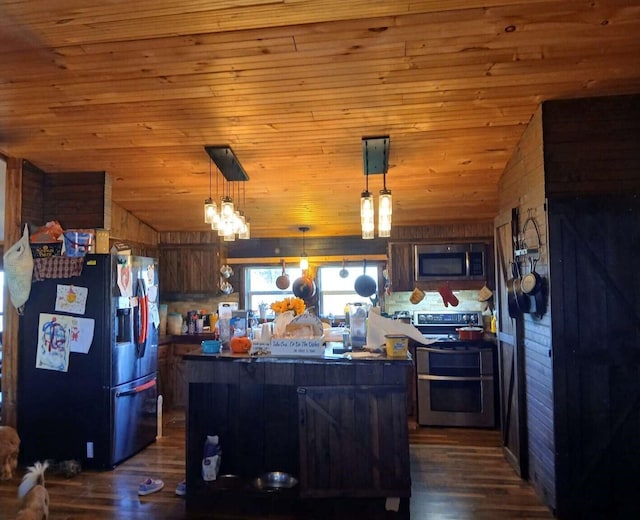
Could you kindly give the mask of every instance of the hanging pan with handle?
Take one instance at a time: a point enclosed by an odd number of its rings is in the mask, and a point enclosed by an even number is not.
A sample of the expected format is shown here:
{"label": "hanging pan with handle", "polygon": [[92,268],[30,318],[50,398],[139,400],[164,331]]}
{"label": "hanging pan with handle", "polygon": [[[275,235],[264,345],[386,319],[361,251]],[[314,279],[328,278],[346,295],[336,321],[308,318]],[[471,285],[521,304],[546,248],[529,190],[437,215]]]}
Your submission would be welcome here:
{"label": "hanging pan with handle", "polygon": [[345,277],[346,279],[349,275],[349,273],[347,269],[346,268],[346,263],[344,259],[343,260],[342,264],[342,268],[339,272],[339,276],[344,279]]}
{"label": "hanging pan with handle", "polygon": [[357,277],[355,281],[354,287],[356,292],[359,296],[367,298],[373,295],[376,291],[377,284],[374,279],[366,274],[366,260],[363,260],[363,274]]}
{"label": "hanging pan with handle", "polygon": [[290,284],[290,280],[288,275],[285,270],[285,263],[284,259],[281,260],[282,270],[282,275],[278,276],[275,283],[278,289],[282,290],[286,290]]}
{"label": "hanging pan with handle", "polygon": [[541,289],[542,283],[542,279],[540,275],[535,270],[537,259],[530,258],[530,272],[522,276],[521,285],[522,290],[525,294],[529,295],[533,295]]}
{"label": "hanging pan with handle", "polygon": [[508,299],[508,305],[509,317],[514,318],[518,317],[523,313],[527,312],[529,308],[529,298],[522,290],[522,280],[519,267],[517,261],[512,261],[511,265],[512,273],[512,278],[507,281]]}

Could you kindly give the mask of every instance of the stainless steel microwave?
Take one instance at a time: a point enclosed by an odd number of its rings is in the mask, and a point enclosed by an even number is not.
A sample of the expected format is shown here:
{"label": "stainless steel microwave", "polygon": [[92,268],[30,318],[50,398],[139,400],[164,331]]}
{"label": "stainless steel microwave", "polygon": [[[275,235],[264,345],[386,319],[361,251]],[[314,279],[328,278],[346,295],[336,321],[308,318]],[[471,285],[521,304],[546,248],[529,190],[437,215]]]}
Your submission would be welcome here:
{"label": "stainless steel microwave", "polygon": [[415,281],[443,281],[466,280],[486,280],[486,245],[482,243],[461,243],[459,244],[423,244],[414,246],[415,276]]}

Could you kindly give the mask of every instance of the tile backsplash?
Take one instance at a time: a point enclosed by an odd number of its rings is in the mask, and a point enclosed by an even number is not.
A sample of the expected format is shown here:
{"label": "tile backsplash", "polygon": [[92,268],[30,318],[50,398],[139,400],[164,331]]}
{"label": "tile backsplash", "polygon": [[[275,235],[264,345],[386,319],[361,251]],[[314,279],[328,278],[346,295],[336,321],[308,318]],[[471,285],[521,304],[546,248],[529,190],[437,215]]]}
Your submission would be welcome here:
{"label": "tile backsplash", "polygon": [[[386,297],[386,313],[391,314],[397,311],[425,311],[446,310],[447,308],[444,304],[441,295],[436,291],[425,292],[425,298],[418,304],[412,304],[409,299],[411,292],[401,292],[392,293]],[[482,304],[478,300],[478,290],[460,290],[453,292],[459,301],[459,305],[455,307],[448,306],[448,309],[459,311],[481,311]]]}

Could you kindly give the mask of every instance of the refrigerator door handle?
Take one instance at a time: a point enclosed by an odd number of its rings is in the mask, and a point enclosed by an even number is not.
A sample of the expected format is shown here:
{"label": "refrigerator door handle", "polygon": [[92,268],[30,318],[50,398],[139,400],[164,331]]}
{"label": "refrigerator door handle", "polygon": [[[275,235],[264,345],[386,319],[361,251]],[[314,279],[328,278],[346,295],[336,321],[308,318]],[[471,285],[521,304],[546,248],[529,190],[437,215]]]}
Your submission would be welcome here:
{"label": "refrigerator door handle", "polygon": [[148,323],[148,303],[143,279],[138,279],[137,284],[137,292],[138,308],[137,312],[138,320],[137,328],[136,349],[137,357],[142,358],[145,352],[146,346]]}
{"label": "refrigerator door handle", "polygon": [[156,385],[156,379],[151,380],[146,383],[137,386],[129,390],[116,392],[116,397],[122,397],[136,394],[151,388]]}

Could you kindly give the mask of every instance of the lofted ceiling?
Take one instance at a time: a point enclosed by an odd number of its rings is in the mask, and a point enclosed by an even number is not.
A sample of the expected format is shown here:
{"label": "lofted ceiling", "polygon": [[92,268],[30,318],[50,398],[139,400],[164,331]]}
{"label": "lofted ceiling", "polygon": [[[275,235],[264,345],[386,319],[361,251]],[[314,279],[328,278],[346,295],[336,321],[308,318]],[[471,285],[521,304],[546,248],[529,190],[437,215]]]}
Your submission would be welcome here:
{"label": "lofted ceiling", "polygon": [[[0,153],[23,158],[47,172],[106,171],[113,178],[112,199],[158,231],[203,231],[202,205],[209,192],[209,160],[205,145],[230,145],[249,176],[237,198],[252,224],[252,237],[299,236],[298,226],[310,226],[309,236],[343,236],[360,234],[359,198],[364,186],[362,137],[387,135],[391,138],[387,184],[394,194],[394,227],[493,219],[497,210],[497,182],[536,106],[546,99],[640,93],[640,1],[423,0],[135,0],[7,0],[0,3]],[[212,194],[221,193],[221,176],[213,165]],[[382,175],[371,175],[368,188],[375,193],[382,188]]]}

